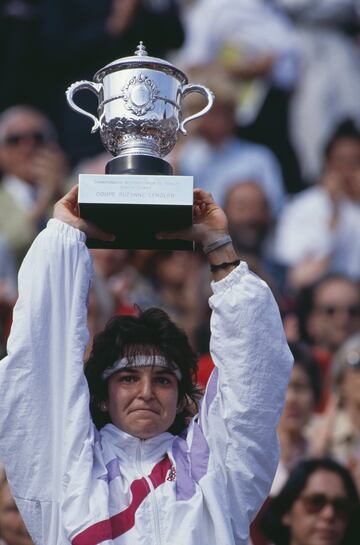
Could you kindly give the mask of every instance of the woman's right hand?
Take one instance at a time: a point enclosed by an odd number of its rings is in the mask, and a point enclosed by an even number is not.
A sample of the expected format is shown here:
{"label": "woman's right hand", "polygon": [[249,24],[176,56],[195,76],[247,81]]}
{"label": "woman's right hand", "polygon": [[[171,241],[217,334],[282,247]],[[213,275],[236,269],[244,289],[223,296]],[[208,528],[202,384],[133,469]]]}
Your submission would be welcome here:
{"label": "woman's right hand", "polygon": [[89,238],[110,242],[116,239],[113,234],[107,233],[102,230],[95,225],[80,217],[78,203],[78,186],[76,185],[61,199],[55,204],[54,209],[53,217],[65,223],[82,231]]}

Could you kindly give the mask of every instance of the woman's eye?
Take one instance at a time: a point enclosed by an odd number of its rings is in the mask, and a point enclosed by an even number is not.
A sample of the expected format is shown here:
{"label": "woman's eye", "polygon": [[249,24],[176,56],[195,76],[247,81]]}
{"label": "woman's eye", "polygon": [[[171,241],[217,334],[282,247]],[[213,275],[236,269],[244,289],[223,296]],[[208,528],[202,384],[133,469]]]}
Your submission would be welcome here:
{"label": "woman's eye", "polygon": [[136,377],[133,375],[121,375],[119,378],[119,380],[120,382],[131,383],[136,381]]}
{"label": "woman's eye", "polygon": [[164,376],[159,376],[157,377],[156,378],[157,382],[162,385],[167,385],[171,383],[171,382],[168,377]]}

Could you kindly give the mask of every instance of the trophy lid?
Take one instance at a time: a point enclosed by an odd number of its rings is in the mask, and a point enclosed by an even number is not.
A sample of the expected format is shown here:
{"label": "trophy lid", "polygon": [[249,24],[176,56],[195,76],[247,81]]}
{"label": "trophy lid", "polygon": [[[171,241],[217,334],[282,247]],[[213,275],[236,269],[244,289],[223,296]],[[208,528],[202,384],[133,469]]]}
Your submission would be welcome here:
{"label": "trophy lid", "polygon": [[94,81],[98,83],[102,82],[103,78],[110,73],[125,69],[144,68],[161,71],[175,77],[183,84],[188,84],[188,77],[179,69],[167,61],[156,57],[149,56],[142,41],[141,40],[133,56],[124,57],[116,60],[110,63],[95,73],[94,77]]}

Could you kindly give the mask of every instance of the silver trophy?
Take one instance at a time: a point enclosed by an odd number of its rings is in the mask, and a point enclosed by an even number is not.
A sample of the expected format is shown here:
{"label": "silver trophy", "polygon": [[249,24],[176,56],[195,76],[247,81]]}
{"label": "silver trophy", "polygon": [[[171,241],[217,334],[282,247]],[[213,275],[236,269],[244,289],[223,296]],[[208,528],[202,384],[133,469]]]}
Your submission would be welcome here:
{"label": "silver trophy", "polygon": [[[95,73],[94,82],[82,81],[71,84],[66,93],[68,103],[76,111],[93,120],[92,132],[99,130],[103,146],[115,157],[106,164],[106,175],[79,175],[79,204],[81,216],[95,223],[100,227],[116,235],[116,242],[110,243],[87,242],[91,247],[152,248],[190,248],[189,243],[172,241],[158,241],[155,234],[160,231],[180,229],[192,224],[193,178],[188,176],[173,176],[171,165],[163,159],[174,147],[179,130],[185,136],[187,123],[207,113],[212,106],[214,99],[212,92],[202,85],[189,84],[185,74],[167,61],[149,56],[141,41],[134,56],[118,59]],[[207,105],[197,113],[182,120],[182,102],[185,96],[193,92],[200,93],[207,98]],[[76,91],[87,89],[99,97],[98,118],[78,106],[74,101]]]}

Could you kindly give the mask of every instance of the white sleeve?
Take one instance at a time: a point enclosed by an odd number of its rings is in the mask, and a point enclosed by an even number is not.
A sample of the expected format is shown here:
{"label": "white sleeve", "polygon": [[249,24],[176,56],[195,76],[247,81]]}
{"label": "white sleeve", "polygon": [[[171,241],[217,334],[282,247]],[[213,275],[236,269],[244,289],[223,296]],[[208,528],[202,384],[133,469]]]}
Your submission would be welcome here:
{"label": "white sleeve", "polygon": [[85,445],[91,445],[93,429],[89,411],[89,394],[83,367],[84,350],[88,341],[87,320],[87,298],[92,269],[91,260],[85,244],[85,234],[57,220],[50,220],[46,229],[36,238],[21,267],[19,274],[19,298],[15,307],[13,324],[8,344],[8,355],[0,364],[1,409],[0,414],[0,456],[4,462],[11,487],[24,519],[36,543],[50,543],[49,536],[55,536],[60,501],[66,486],[66,472],[70,465],[76,464]]}
{"label": "white sleeve", "polygon": [[277,467],[279,450],[276,429],[282,410],[293,359],[287,344],[278,307],[268,286],[248,269],[246,263],[242,263],[223,280],[212,284],[214,292],[209,301],[212,309],[210,350],[216,368],[210,378],[201,408],[200,419],[212,458],[212,466],[222,471],[227,490],[228,504],[230,509],[234,534],[240,539],[241,534],[246,530],[267,496]]}

